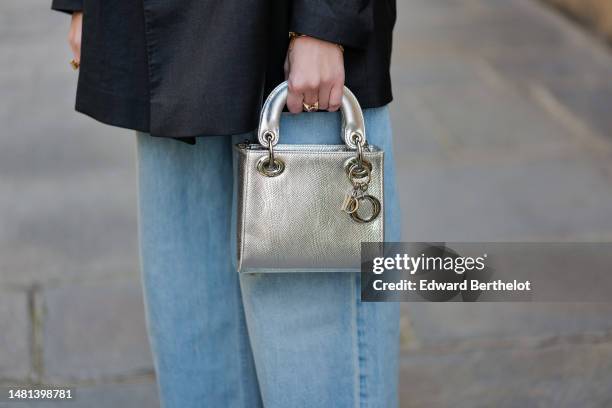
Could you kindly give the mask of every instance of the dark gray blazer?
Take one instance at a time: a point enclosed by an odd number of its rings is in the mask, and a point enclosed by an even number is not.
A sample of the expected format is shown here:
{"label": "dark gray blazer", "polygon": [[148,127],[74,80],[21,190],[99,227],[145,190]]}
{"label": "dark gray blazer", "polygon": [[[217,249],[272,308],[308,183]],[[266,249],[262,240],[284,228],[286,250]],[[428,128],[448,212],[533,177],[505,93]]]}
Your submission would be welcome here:
{"label": "dark gray blazer", "polygon": [[52,9],[69,12],[81,9],[84,14],[81,63],[76,100],[76,110],[108,124],[144,131],[156,136],[183,138],[188,142],[195,142],[193,136],[240,134],[256,128],[263,96],[284,79],[283,64],[288,44],[288,32],[293,31],[341,44],[345,47],[346,85],[355,93],[363,107],[376,107],[389,103],[392,98],[389,71],[393,27],[396,19],[395,0],[53,0]]}

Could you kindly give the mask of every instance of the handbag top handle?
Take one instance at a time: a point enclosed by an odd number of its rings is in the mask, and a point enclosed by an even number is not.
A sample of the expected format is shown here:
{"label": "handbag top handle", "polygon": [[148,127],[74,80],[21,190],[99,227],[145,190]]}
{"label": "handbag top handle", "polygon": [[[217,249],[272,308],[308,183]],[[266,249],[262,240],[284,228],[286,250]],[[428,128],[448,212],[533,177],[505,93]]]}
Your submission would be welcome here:
{"label": "handbag top handle", "polygon": [[[279,142],[279,126],[281,114],[286,103],[288,88],[286,81],[278,85],[268,96],[263,106],[261,113],[258,131],[258,140],[262,147],[268,148],[269,140],[273,147]],[[358,101],[354,94],[344,85],[341,107],[342,117],[342,136],[347,147],[351,149],[357,149],[357,145],[356,141],[360,140],[365,146],[366,142],[365,124],[362,111]]]}

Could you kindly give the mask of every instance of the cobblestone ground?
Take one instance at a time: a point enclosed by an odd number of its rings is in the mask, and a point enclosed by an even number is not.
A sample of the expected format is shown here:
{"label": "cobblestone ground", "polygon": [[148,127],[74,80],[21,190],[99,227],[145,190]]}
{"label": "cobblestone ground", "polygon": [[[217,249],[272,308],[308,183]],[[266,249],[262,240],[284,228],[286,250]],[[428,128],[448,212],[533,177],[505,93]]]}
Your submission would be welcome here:
{"label": "cobblestone ground", "polygon": [[[607,48],[540,3],[532,0],[399,0],[393,69],[395,101],[392,107],[404,214],[403,228],[405,240],[459,241],[496,240],[612,240],[612,75],[612,56]],[[151,359],[147,344],[138,276],[135,199],[134,134],[105,126],[72,112],[75,76],[68,66],[69,54],[65,44],[67,16],[49,11],[47,3],[31,0],[2,0],[0,10],[0,383],[68,383],[78,385],[79,400],[66,407],[156,407],[157,403]],[[404,306],[401,369],[401,407],[612,407],[612,306],[597,304],[408,304]]]}

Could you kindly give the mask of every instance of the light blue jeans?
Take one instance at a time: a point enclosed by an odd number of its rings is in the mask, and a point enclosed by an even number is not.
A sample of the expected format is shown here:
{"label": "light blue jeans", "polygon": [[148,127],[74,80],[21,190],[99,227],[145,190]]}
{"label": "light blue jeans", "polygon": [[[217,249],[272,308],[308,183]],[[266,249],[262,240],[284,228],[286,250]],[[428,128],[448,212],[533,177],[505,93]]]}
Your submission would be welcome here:
{"label": "light blue jeans", "polygon": [[[255,135],[217,136],[199,138],[195,146],[138,132],[137,139],[138,166],[140,255],[148,327],[162,405],[166,408],[296,408],[300,407],[343,408],[355,407],[390,408],[397,406],[397,389],[399,333],[399,305],[394,303],[361,303],[360,298],[360,279],[357,273],[294,273],[239,275],[233,267],[233,202],[232,145],[247,138],[254,139]],[[385,149],[385,240],[400,241],[400,218],[388,107],[364,110],[368,141]],[[340,144],[340,113],[316,112],[296,115],[284,114],[281,120],[281,143]]]}

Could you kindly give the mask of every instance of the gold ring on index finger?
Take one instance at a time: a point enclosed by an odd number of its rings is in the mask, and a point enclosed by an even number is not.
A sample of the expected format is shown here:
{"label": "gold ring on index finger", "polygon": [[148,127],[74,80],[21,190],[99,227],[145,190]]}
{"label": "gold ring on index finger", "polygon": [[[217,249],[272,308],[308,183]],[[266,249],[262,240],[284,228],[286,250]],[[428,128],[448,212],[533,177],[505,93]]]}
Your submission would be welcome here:
{"label": "gold ring on index finger", "polygon": [[303,103],[304,110],[308,112],[310,112],[317,111],[319,108],[319,103],[317,100],[315,103],[311,105],[312,104]]}

